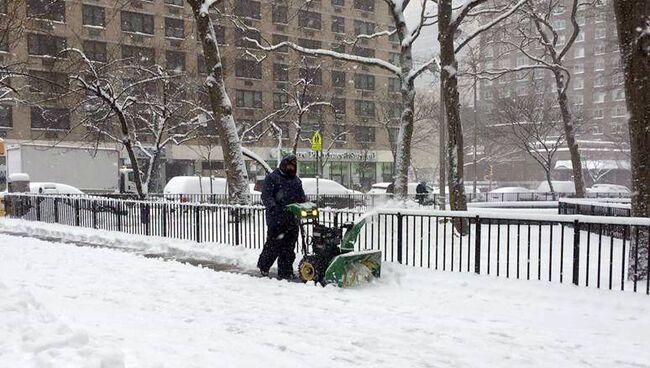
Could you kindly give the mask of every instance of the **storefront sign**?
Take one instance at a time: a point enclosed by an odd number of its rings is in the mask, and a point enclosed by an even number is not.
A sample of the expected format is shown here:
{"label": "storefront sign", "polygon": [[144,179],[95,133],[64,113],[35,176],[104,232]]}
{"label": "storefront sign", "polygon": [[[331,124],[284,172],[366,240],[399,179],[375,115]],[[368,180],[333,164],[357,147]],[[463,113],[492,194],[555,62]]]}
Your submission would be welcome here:
{"label": "storefront sign", "polygon": [[[348,152],[328,152],[322,153],[322,160],[337,161],[363,162],[370,161],[377,161],[377,156],[376,152],[354,151],[350,151]],[[316,160],[316,152],[310,151],[298,151],[296,156],[300,159],[312,160]]]}

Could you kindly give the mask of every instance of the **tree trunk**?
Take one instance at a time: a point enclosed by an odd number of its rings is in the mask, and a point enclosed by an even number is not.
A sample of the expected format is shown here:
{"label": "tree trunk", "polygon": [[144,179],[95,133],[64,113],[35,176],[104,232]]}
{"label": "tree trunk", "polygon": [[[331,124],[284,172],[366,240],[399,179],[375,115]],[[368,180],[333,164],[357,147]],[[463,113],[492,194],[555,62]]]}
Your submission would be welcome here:
{"label": "tree trunk", "polygon": [[122,110],[116,107],[114,102],[112,102],[112,110],[117,112],[117,116],[120,123],[120,127],[123,138],[122,143],[126,149],[134,176],[134,180],[138,197],[142,200],[144,200],[146,196],[143,190],[142,177],[133,144],[134,140],[127,121]]}
{"label": "tree trunk", "polygon": [[154,153],[154,157],[150,161],[150,168],[148,168],[149,176],[148,174],[147,183],[148,193],[162,193],[163,187],[161,180],[161,166],[160,151]]}
{"label": "tree trunk", "polygon": [[575,133],[573,117],[570,110],[568,98],[566,91],[566,79],[562,73],[562,71],[554,71],[558,96],[558,103],[560,107],[562,118],[564,131],[568,148],[570,153],[570,158],[572,163],[573,179],[576,193],[576,197],[581,198],[585,197],[585,186],[583,177],[582,162],[578,146],[575,137]]}
{"label": "tree trunk", "polygon": [[552,199],[555,201],[557,198],[556,199],[556,194],[553,186],[551,172],[550,168],[545,168],[545,174],[547,182],[549,185],[549,191],[550,191],[552,195]]}
{"label": "tree trunk", "polygon": [[298,119],[298,124],[297,124],[293,142],[292,147],[292,151],[293,155],[297,155],[298,143],[299,145],[301,130],[302,132],[302,118],[300,115]]}
{"label": "tree trunk", "polygon": [[464,172],[464,151],[459,99],[457,75],[457,65],[454,41],[454,29],[450,25],[452,13],[452,0],[440,0],[439,5],[439,32],[438,36],[440,44],[441,73],[447,121],[447,148],[449,171],[449,189],[450,205],[452,210],[467,210],[463,178]]}
{"label": "tree trunk", "polygon": [[410,84],[402,88],[401,94],[403,110],[402,110],[400,127],[398,132],[395,162],[395,181],[394,188],[395,197],[399,200],[405,200],[408,196],[408,175],[411,159],[411,141],[413,133],[414,117],[413,113],[414,109],[414,100],[415,94],[413,82],[410,82]]}
{"label": "tree trunk", "polygon": [[187,0],[192,7],[198,34],[202,43],[207,71],[210,71],[206,81],[217,132],[219,136],[224,159],[229,198],[233,203],[248,203],[249,197],[248,176],[241,148],[241,144],[232,112],[232,104],[226,91],[223,76],[223,67],[212,21],[207,11],[202,10],[205,0]]}
{"label": "tree trunk", "polygon": [[[650,32],[650,3],[646,0],[618,0],[613,2],[615,10],[620,52],[625,79],[626,104],[629,116],[629,131],[631,155],[632,190],[632,216],[650,218],[650,108]],[[628,278],[632,280],[641,280],[647,277],[648,267],[648,228],[640,228],[639,238],[632,240],[629,255]]]}
{"label": "tree trunk", "polygon": [[446,164],[446,124],[444,102],[444,87],[442,82],[442,78],[440,75],[440,98],[439,131],[439,203],[440,210],[446,210],[446,190],[447,182],[446,173],[447,169]]}

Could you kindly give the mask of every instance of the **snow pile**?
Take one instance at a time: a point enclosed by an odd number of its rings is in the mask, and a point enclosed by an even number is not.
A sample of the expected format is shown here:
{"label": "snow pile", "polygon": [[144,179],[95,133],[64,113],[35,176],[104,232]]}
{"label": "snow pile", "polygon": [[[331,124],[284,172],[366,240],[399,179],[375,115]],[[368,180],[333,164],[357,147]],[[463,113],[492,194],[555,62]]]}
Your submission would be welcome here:
{"label": "snow pile", "polygon": [[[226,273],[109,250],[56,244],[37,240],[0,235],[0,279],[8,289],[0,292],[0,336],[9,338],[0,340],[0,366],[20,367],[35,354],[22,348],[22,337],[14,330],[30,326],[40,332],[45,331],[37,311],[7,314],[7,305],[20,309],[26,299],[10,299],[8,295],[26,289],[59,320],[70,320],[86,329],[92,346],[92,336],[100,337],[105,352],[115,346],[124,355],[112,354],[117,364],[103,366],[148,367],[288,367],[307,365],[314,368],[361,367],[609,367],[648,366],[650,351],[645,347],[650,331],[650,307],[647,296],[442,272],[386,265],[381,279],[365,287],[353,289],[324,288]],[[65,335],[78,352],[89,352],[83,363],[74,356],[62,364],[52,363],[52,367],[93,367],[100,349],[79,347],[84,340],[74,332]]]}
{"label": "snow pile", "polygon": [[[82,329],[72,327],[51,313],[27,291],[21,287],[8,288],[0,281],[0,337],[0,366],[17,368],[22,367],[77,367],[120,368],[125,367],[122,353],[118,350],[98,346],[97,341],[92,341],[88,334]],[[62,295],[61,296],[76,299],[77,295]],[[44,288],[42,285],[28,285],[28,287]]]}

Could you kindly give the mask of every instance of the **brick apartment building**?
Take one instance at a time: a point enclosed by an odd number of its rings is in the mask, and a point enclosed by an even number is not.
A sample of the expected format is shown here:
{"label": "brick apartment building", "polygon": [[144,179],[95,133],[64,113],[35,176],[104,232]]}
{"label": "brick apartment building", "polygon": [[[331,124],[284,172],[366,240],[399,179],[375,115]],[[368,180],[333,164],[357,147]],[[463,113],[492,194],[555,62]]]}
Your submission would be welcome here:
{"label": "brick apartment building", "polygon": [[[586,170],[608,170],[607,174],[600,178],[600,182],[629,185],[629,152],[627,128],[627,114],[615,21],[611,2],[602,1],[595,6],[579,11],[577,19],[581,31],[565,58],[565,64],[571,72],[571,80],[568,90],[572,110],[579,123],[577,137]],[[488,129],[494,122],[491,118],[499,98],[515,98],[539,92],[539,85],[548,84],[549,97],[556,98],[555,81],[550,71],[537,70],[509,73],[495,80],[481,80],[479,86],[478,107],[483,125]],[[480,180],[491,180],[503,185],[511,184],[532,186],[545,178],[543,172],[535,162],[524,154],[515,154],[509,159],[499,158],[498,163],[484,160],[478,166]],[[494,32],[485,34],[480,41],[480,70],[505,69],[518,66],[534,64],[522,52],[510,49],[503,41],[503,33]],[[570,18],[570,1],[565,0],[565,6],[556,6],[550,19],[558,35],[558,45],[562,46],[571,35],[572,29]],[[569,152],[566,146],[561,146],[556,155],[554,176],[559,180],[572,180]],[[587,171],[584,176],[588,186],[593,183],[593,173]],[[527,48],[537,54],[541,48],[536,42]]]}
{"label": "brick apartment building", "polygon": [[[224,61],[227,89],[233,103],[236,122],[243,128],[269,114],[286,101],[280,90],[308,73],[313,76],[312,98],[332,102],[337,114],[328,109],[309,114],[303,128],[304,138],[317,129],[323,131],[326,148],[330,146],[330,137],[340,135],[329,151],[323,174],[349,187],[368,186],[373,182],[391,180],[393,162],[389,141],[393,134],[380,123],[379,104],[386,103],[394,93],[399,93],[398,82],[379,70],[328,59],[305,59],[296,53],[283,50],[270,54],[260,63],[247,52],[259,54],[244,38],[245,36],[277,42],[290,40],[307,47],[330,48],[390,60],[398,60],[399,44],[393,39],[360,40],[354,47],[343,42],[354,38],[355,34],[387,29],[390,22],[385,2],[377,0],[330,0],[312,1],[307,7],[304,2],[240,0],[227,0],[220,7],[224,14],[233,15],[261,32],[240,31],[226,16],[214,15],[218,25],[215,29]],[[22,63],[30,74],[65,83],[67,75],[54,71],[58,52],[67,46],[81,49],[95,62],[102,63],[125,58],[135,58],[146,64],[157,64],[172,70],[181,70],[201,84],[205,77],[201,44],[197,41],[190,7],[182,0],[26,0],[17,14],[7,14],[6,0],[0,0],[0,17],[26,17],[25,29],[12,47],[0,47],[0,56],[5,63]],[[52,142],[61,139],[82,144],[76,123],[79,112],[66,109],[66,100],[47,107],[58,116],[55,126],[41,118],[41,111],[27,102],[0,105],[0,134],[8,144],[24,142]],[[223,167],[221,152],[216,146],[209,160],[197,153],[196,141],[184,144],[168,146],[164,157],[166,179],[178,175],[208,174],[212,169],[218,173]],[[266,137],[248,146],[271,163],[277,158],[278,138]],[[315,175],[315,167],[307,142],[301,142],[298,153],[302,160],[301,176]],[[294,128],[288,116],[286,121],[275,121],[283,130],[283,145],[287,147]],[[16,77],[10,83],[18,89],[29,84],[28,79]],[[257,169],[249,162],[252,173]]]}

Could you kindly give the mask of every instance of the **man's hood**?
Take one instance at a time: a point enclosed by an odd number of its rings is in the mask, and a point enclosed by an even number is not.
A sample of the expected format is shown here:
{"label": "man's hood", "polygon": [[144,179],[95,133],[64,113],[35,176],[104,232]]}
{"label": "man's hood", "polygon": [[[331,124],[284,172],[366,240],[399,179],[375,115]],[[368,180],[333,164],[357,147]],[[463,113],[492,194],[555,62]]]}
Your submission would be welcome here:
{"label": "man's hood", "polygon": [[289,154],[282,159],[279,168],[283,174],[284,173],[286,172],[286,166],[290,163],[292,163],[297,169],[297,158],[294,154]]}

